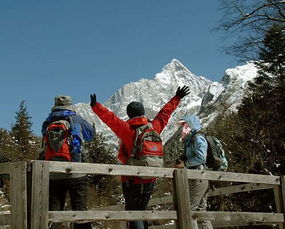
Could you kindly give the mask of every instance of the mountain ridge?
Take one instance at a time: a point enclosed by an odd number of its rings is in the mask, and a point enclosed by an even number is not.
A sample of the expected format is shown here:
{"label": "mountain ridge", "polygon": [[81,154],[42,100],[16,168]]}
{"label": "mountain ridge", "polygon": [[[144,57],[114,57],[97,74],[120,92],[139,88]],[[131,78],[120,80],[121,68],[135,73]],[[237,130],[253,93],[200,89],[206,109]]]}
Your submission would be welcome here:
{"label": "mountain ridge", "polygon": [[[221,106],[226,107],[231,110],[235,110],[238,105],[241,101],[244,94],[244,90],[248,81],[256,77],[257,71],[253,63],[251,63],[226,70],[224,75],[220,82],[212,81],[202,76],[195,75],[177,59],[173,59],[172,61],[163,67],[161,72],[156,74],[153,79],[145,79],[143,78],[136,82],[132,82],[124,85],[119,89],[108,99],[102,104],[110,109],[119,117],[124,120],[127,120],[126,107],[132,101],[138,101],[144,104],[147,118],[153,119],[166,102],[174,96],[176,91],[179,86],[187,85],[190,89],[190,94],[183,98],[180,105],[173,114],[168,124],[161,135],[164,143],[174,134],[178,127],[175,123],[187,113],[194,113],[200,116],[203,125],[208,125],[218,114]],[[95,124],[97,132],[101,132],[108,140],[108,144],[118,146],[118,140],[112,132],[95,114],[91,109],[89,104],[80,103],[75,105],[77,112],[89,122]]]}

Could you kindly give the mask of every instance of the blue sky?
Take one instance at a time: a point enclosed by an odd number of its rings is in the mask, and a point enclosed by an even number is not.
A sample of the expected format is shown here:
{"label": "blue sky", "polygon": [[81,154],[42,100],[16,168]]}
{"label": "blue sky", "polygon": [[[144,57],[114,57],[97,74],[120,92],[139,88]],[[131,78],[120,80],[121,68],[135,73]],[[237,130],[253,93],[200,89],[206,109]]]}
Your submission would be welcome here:
{"label": "blue sky", "polygon": [[89,94],[96,92],[99,101],[103,102],[124,84],[135,81],[141,78],[152,78],[168,63],[174,58],[178,59],[191,71],[195,74],[204,76],[212,80],[220,80],[226,68],[237,66],[233,58],[222,53],[221,49],[224,44],[224,34],[211,31],[221,18],[221,14],[218,10],[218,0],[191,1],[186,0],[39,0],[0,0],[0,98],[1,112],[0,127],[9,130],[11,125],[15,120],[15,113],[19,108],[21,99],[25,100],[28,111],[33,123],[33,132],[39,136],[42,123],[50,111],[55,95],[66,94],[72,96],[75,103],[82,102],[89,103]]}

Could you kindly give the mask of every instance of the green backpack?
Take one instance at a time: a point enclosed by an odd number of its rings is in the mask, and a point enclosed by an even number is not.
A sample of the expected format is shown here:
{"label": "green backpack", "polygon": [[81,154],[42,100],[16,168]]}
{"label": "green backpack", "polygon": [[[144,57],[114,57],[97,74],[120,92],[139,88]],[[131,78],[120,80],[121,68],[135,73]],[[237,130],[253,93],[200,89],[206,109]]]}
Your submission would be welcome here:
{"label": "green backpack", "polygon": [[215,137],[205,135],[207,136],[204,136],[207,141],[208,144],[207,155],[206,165],[207,167],[216,171],[226,171],[228,167],[228,162],[226,158],[224,149],[221,141]]}

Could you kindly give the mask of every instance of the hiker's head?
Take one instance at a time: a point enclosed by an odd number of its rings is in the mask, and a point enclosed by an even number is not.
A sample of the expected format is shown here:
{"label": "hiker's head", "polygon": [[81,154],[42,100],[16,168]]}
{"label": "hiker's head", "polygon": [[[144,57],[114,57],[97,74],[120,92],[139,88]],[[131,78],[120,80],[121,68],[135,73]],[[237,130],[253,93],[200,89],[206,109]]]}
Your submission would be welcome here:
{"label": "hiker's head", "polygon": [[54,105],[51,110],[53,111],[59,109],[74,110],[73,106],[72,105],[72,98],[69,96],[59,95],[61,96],[56,96],[54,99]]}
{"label": "hiker's head", "polygon": [[130,103],[129,103],[127,107],[127,114],[130,119],[136,117],[136,116],[140,116],[145,115],[145,112],[143,104],[139,102],[134,101]]}
{"label": "hiker's head", "polygon": [[72,105],[72,98],[69,96],[59,95],[61,96],[56,96],[54,99],[54,106],[61,106]]}
{"label": "hiker's head", "polygon": [[186,139],[185,138],[188,134],[196,132],[200,130],[201,130],[201,123],[199,117],[196,115],[186,115],[183,119],[178,122],[178,124],[182,126],[181,131],[181,132],[182,139]]}
{"label": "hiker's head", "polygon": [[179,120],[178,125],[181,125],[181,138],[183,141],[190,132],[191,132],[191,128],[185,120],[184,119],[180,121]]}
{"label": "hiker's head", "polygon": [[183,119],[189,126],[192,129],[190,130],[196,132],[202,129],[200,128],[202,127],[201,124],[199,117],[196,115],[186,115]]}

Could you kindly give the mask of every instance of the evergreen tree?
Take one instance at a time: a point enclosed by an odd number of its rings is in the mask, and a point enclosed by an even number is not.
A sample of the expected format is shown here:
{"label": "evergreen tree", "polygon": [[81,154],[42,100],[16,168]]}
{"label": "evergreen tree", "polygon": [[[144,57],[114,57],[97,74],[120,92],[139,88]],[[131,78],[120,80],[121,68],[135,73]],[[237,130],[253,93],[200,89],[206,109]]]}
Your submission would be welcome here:
{"label": "evergreen tree", "polygon": [[285,86],[285,25],[278,24],[274,24],[266,33],[264,40],[264,47],[260,51],[260,57],[261,61],[257,63],[258,68],[260,69],[259,73],[260,73],[259,79],[264,78],[263,82],[271,82],[272,89],[270,93],[271,101],[271,105],[273,112],[273,118],[277,121],[275,128],[277,128],[279,133],[285,128],[284,122],[281,121],[285,119],[285,92],[284,94]]}
{"label": "evergreen tree", "polygon": [[[89,163],[111,164],[115,164],[116,163],[116,159],[114,151],[107,145],[106,140],[102,134],[97,134],[92,142],[88,142],[85,144],[86,152],[87,150],[85,161]],[[95,175],[97,176],[92,176],[91,183],[100,191],[98,192],[103,192],[105,193],[110,191],[114,191],[112,185],[109,185],[113,182],[111,181],[115,178],[112,176],[103,176]]]}
{"label": "evergreen tree", "polygon": [[[278,25],[274,25],[269,28],[265,34],[262,47],[258,54],[260,59],[256,64],[259,69],[258,76],[253,82],[249,84],[245,97],[237,113],[233,113],[229,115],[218,118],[214,124],[215,125],[207,130],[227,144],[228,155],[229,159],[229,170],[237,172],[256,173],[279,175],[284,174],[285,170],[284,160],[285,158],[285,128],[284,109],[285,105],[284,90],[284,57],[285,51],[284,26]],[[261,194],[259,193],[245,193],[236,195],[236,197],[226,197],[222,199],[215,199],[211,201],[213,211],[222,209],[233,210],[240,209],[244,211],[272,211],[274,207],[274,199],[271,191],[265,191]]]}
{"label": "evergreen tree", "polygon": [[285,92],[284,94],[285,86],[285,25],[279,24],[274,24],[266,33],[263,43],[265,47],[261,48],[259,56],[260,56],[261,62],[256,65],[260,68],[259,75],[268,81],[272,82],[271,84],[272,90],[266,95],[269,105],[270,109],[267,109],[267,116],[269,116],[271,120],[271,128],[266,133],[267,140],[270,147],[271,152],[275,154],[276,162],[277,164],[282,163],[278,170],[278,174],[284,174],[285,170],[284,162],[285,152],[285,118]]}
{"label": "evergreen tree", "polygon": [[[93,208],[99,206],[117,205],[122,202],[122,193],[119,180],[115,176],[101,175],[89,175],[90,185],[89,189],[88,202],[88,207]],[[101,134],[96,134],[94,141],[85,143],[86,155],[85,161],[89,163],[112,164],[116,164],[116,159],[114,151],[106,142],[106,138]],[[103,229],[111,226],[107,223],[103,223]]]}
{"label": "evergreen tree", "polygon": [[257,62],[257,66],[263,71],[263,74],[272,74],[276,76],[281,79],[284,75],[285,53],[285,26],[281,24],[274,24],[273,26],[269,28],[265,35],[263,42],[263,47],[260,48],[259,57],[261,61],[262,62]]}
{"label": "evergreen tree", "polygon": [[[284,26],[277,24],[275,24],[267,30],[264,37],[262,46],[259,53],[260,61],[256,62],[256,66],[259,68],[258,76],[253,82],[249,84],[247,95],[244,99],[238,111],[238,119],[242,122],[244,137],[253,142],[254,146],[252,153],[254,153],[256,160],[255,165],[259,164],[259,167],[267,170],[267,173],[272,173],[277,175],[285,173],[285,167],[283,162],[285,154],[285,149],[284,145],[285,139],[285,127],[284,110],[285,104],[284,89],[285,45],[285,37]],[[281,166],[276,166],[276,164],[281,164]]]}
{"label": "evergreen tree", "polygon": [[31,158],[32,150],[32,133],[31,126],[32,128],[31,116],[29,116],[25,102],[23,99],[20,103],[19,109],[16,113],[15,119],[16,121],[14,125],[13,123],[11,130],[11,134],[15,141],[19,155],[18,158],[21,160],[29,159]]}
{"label": "evergreen tree", "polygon": [[2,160],[1,158],[5,159],[6,158],[9,160],[14,161],[16,158],[17,157],[16,154],[17,151],[16,146],[9,132],[6,130],[2,128],[0,128],[0,162],[4,162],[6,160]]}

